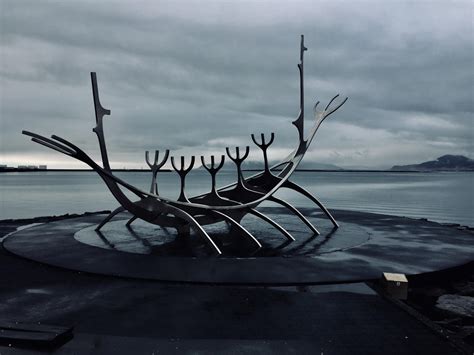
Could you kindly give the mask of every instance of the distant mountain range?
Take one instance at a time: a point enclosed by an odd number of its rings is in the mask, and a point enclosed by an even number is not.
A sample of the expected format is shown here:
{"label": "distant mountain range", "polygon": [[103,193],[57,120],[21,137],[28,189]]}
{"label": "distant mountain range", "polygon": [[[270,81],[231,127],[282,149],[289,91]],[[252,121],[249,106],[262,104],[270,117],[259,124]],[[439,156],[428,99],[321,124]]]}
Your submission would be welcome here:
{"label": "distant mountain range", "polygon": [[395,171],[474,171],[474,160],[461,155],[445,155],[440,157],[436,160],[424,162],[419,164],[405,165],[397,165],[393,166],[390,170]]}

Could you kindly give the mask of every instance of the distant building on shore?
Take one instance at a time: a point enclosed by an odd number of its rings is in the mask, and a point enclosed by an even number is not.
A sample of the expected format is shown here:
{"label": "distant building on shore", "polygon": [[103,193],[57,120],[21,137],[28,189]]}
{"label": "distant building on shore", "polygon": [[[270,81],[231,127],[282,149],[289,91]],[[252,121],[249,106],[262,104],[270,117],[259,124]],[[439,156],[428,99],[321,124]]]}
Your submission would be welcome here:
{"label": "distant building on shore", "polygon": [[47,170],[47,165],[38,165],[40,166],[32,165],[18,165],[17,169],[20,170]]}
{"label": "distant building on shore", "polygon": [[0,164],[0,172],[14,172],[21,171],[46,171],[47,169],[47,165],[38,165],[40,166],[32,165],[19,165],[16,167],[9,167],[8,165],[4,164]]}

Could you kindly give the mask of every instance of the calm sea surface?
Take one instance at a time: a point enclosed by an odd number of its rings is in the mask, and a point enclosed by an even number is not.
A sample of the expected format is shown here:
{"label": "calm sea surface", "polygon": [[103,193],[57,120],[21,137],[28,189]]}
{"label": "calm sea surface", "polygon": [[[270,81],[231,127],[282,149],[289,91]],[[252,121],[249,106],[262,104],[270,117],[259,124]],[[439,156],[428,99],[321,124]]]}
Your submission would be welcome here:
{"label": "calm sea surface", "polygon": [[[373,212],[428,219],[441,222],[451,222],[474,226],[474,172],[434,173],[341,172],[296,172],[292,179],[313,193],[329,208]],[[34,172],[30,173],[0,173],[0,219],[17,218],[24,218],[109,209],[114,209],[118,205],[99,177],[94,172]],[[190,173],[187,183],[188,196],[208,191],[210,181],[207,172],[197,170]],[[176,198],[178,194],[178,179],[176,173],[161,173],[158,177],[160,194],[167,197]],[[134,185],[139,186],[148,191],[151,174],[147,172],[127,172],[116,174]],[[311,206],[311,202],[303,197],[289,190],[282,189],[277,195],[287,200],[296,206]],[[233,181],[235,177],[233,172],[229,171],[218,174],[218,184],[223,185]]]}

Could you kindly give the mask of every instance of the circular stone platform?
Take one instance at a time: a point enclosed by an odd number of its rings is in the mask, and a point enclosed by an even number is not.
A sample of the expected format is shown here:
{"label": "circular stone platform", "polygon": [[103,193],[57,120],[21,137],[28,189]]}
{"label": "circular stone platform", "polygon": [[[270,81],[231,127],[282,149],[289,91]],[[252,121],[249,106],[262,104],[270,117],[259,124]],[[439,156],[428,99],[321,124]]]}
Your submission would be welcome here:
{"label": "circular stone platform", "polygon": [[261,285],[284,285],[352,282],[379,278],[382,272],[397,272],[409,275],[436,271],[468,263],[474,259],[474,234],[431,222],[385,215],[346,211],[333,211],[340,225],[340,229],[333,229],[331,223],[321,214],[308,209],[302,211],[320,231],[320,235],[315,236],[295,217],[278,208],[265,208],[261,210],[282,225],[296,238],[295,242],[289,242],[277,231],[260,220],[248,218],[241,223],[262,243],[263,248],[256,250],[251,243],[227,232],[224,223],[204,227],[224,252],[224,256],[214,256],[209,246],[193,233],[188,237],[177,237],[173,231],[136,221],[129,229],[124,226],[128,215],[119,215],[98,234],[93,229],[106,216],[102,215],[88,216],[48,223],[21,230],[9,236],[3,243],[4,247],[13,254],[43,263],[68,269],[105,275],[176,282]]}

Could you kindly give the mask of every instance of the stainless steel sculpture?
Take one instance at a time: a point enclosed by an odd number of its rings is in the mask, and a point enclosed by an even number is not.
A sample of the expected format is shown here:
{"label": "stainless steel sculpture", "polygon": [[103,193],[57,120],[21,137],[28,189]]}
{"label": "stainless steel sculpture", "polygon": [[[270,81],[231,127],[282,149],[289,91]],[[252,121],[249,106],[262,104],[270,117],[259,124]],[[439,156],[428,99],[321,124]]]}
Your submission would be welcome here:
{"label": "stainless steel sculpture", "polygon": [[[209,172],[212,182],[210,192],[201,195],[188,198],[185,192],[185,177],[195,164],[195,156],[191,157],[189,164],[186,168],[184,158],[180,156],[180,168],[171,156],[172,167],[179,175],[181,184],[180,195],[176,201],[162,196],[158,193],[157,174],[167,161],[169,156],[168,149],[159,163],[159,151],[155,152],[153,163],[149,160],[149,151],[146,152],[146,161],[152,172],[151,186],[149,193],[131,185],[114,175],[110,167],[104,135],[103,121],[104,115],[110,115],[110,110],[103,108],[100,102],[96,74],[91,72],[92,87],[96,119],[96,126],[93,130],[98,138],[102,161],[102,167],[73,143],[55,135],[49,138],[27,131],[22,133],[31,137],[33,141],[83,162],[98,173],[121,206],[107,216],[97,228],[97,231],[117,214],[126,210],[134,216],[127,222],[127,226],[138,218],[159,226],[176,228],[179,234],[189,234],[190,228],[194,229],[203,239],[207,241],[217,254],[221,254],[221,250],[203,228],[204,225],[225,221],[231,227],[232,231],[252,241],[257,247],[261,247],[260,243],[241,223],[242,218],[248,214],[256,216],[269,224],[279,231],[290,241],[296,240],[287,230],[269,217],[256,210],[257,205],[266,200],[274,202],[286,208],[300,219],[314,234],[319,234],[316,228],[291,204],[274,196],[275,192],[281,188],[291,189],[307,197],[319,207],[337,228],[338,224],[330,213],[316,197],[289,179],[303,158],[322,122],[341,107],[346,102],[346,98],[336,105],[332,105],[339,95],[334,96],[322,111],[317,111],[318,101],[314,107],[315,122],[308,136],[304,135],[304,107],[303,54],[307,49],[304,45],[304,37],[301,36],[299,72],[300,84],[300,111],[296,119],[292,123],[298,131],[298,144],[294,151],[279,163],[270,167],[266,152],[276,136],[272,132],[268,141],[262,132],[259,142],[252,133],[251,139],[262,150],[264,167],[263,171],[245,178],[242,173],[242,164],[248,155],[250,147],[246,146],[243,155],[237,146],[234,154],[228,146],[226,150],[227,156],[235,163],[237,174],[237,181],[224,187],[216,188],[216,175],[223,165],[225,158],[222,154],[217,163],[214,156],[210,156],[210,164],[201,156],[202,165]],[[138,197],[137,201],[130,200],[121,189],[127,189]]]}

